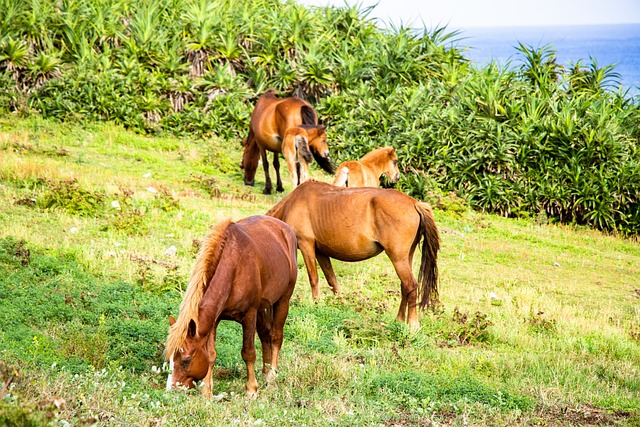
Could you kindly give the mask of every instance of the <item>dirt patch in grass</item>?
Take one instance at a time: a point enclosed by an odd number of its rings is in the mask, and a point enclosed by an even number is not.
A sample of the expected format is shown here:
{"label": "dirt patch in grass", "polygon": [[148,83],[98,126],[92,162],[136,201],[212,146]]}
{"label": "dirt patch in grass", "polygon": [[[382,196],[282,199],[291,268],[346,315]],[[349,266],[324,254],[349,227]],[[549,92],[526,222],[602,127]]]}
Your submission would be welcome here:
{"label": "dirt patch in grass", "polygon": [[537,411],[533,417],[528,419],[526,423],[528,425],[557,426],[557,427],[572,426],[609,426],[626,425],[625,421],[635,420],[640,421],[638,414],[634,414],[628,411],[611,411],[588,404],[572,406],[558,404],[551,406],[542,408]]}

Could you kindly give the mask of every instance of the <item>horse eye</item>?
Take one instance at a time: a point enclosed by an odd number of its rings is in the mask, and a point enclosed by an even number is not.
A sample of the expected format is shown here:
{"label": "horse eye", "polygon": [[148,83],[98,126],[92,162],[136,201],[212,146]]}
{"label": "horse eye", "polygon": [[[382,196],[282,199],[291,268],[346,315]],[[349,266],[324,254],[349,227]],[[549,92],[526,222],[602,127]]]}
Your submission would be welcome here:
{"label": "horse eye", "polygon": [[191,361],[191,358],[186,358],[181,361],[181,364],[183,368],[187,368],[189,365]]}

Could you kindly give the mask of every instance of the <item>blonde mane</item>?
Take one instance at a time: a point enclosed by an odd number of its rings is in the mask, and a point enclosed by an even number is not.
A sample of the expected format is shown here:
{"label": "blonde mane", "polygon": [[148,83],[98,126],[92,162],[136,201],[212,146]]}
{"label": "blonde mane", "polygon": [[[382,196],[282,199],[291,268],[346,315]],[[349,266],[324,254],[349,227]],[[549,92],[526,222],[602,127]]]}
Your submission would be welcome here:
{"label": "blonde mane", "polygon": [[211,229],[205,238],[199,251],[193,271],[187,288],[180,306],[179,314],[177,320],[170,328],[165,349],[165,358],[168,360],[183,344],[187,335],[187,331],[190,320],[194,320],[197,327],[199,306],[209,281],[213,275],[219,262],[221,250],[217,250],[222,244],[222,238],[226,230],[231,223],[231,219],[227,219],[222,222]]}

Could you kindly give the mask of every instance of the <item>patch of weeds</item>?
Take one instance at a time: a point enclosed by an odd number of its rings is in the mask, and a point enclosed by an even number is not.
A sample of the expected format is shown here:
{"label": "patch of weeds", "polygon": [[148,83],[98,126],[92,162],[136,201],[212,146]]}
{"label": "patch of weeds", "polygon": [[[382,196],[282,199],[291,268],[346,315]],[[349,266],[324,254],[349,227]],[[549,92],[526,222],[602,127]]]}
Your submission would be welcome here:
{"label": "patch of weeds", "polygon": [[146,213],[146,208],[143,206],[138,206],[133,203],[133,191],[123,189],[117,194],[115,200],[110,203],[113,210],[111,217],[106,225],[101,228],[102,231],[115,230],[123,232],[129,235],[144,235],[148,230],[146,223],[145,225]]}
{"label": "patch of weeds", "polygon": [[103,314],[100,319],[97,326],[83,324],[78,321],[67,323],[64,327],[64,331],[61,335],[61,351],[66,359],[76,358],[77,359],[82,359],[95,368],[101,368],[105,366],[109,339],[105,325],[105,318]]}
{"label": "patch of weeds", "polygon": [[[209,144],[206,151],[203,154],[203,163],[210,166],[213,166],[223,174],[229,174],[235,172],[237,169],[237,163],[228,156],[230,150],[226,147],[220,147],[215,145]],[[222,144],[226,144],[225,141],[220,140],[216,142]]]}
{"label": "patch of weeds", "polygon": [[48,422],[44,415],[36,410],[35,406],[18,404],[5,403],[4,401],[0,401],[0,425],[4,426],[37,427],[47,425]]}
{"label": "patch of weeds", "polygon": [[178,264],[168,261],[159,260],[152,258],[146,258],[135,255],[130,255],[130,260],[134,262],[138,265],[137,276],[137,283],[143,287],[147,291],[162,293],[168,290],[179,289],[183,279],[178,275]]}
{"label": "patch of weeds", "polygon": [[530,330],[535,333],[553,334],[557,331],[557,327],[556,320],[543,318],[544,312],[542,311],[538,311],[534,313],[533,309],[530,310],[529,317],[525,321],[529,326]]}
{"label": "patch of weeds", "polygon": [[533,406],[532,398],[493,388],[472,377],[462,375],[456,377],[427,375],[416,372],[405,371],[398,373],[384,373],[373,377],[368,385],[371,393],[385,399],[389,399],[403,408],[423,407],[435,411],[445,408],[456,407],[455,403],[478,403],[502,410],[511,410],[518,409],[525,411]]}
{"label": "patch of weeds", "polygon": [[637,343],[640,344],[640,325],[636,326],[633,326],[630,331],[629,334],[631,339]]}
{"label": "patch of weeds", "polygon": [[222,194],[218,185],[218,181],[216,178],[200,175],[190,174],[190,182],[196,184],[197,186],[208,194],[210,198],[220,198]]}
{"label": "patch of weeds", "polygon": [[166,212],[172,211],[179,208],[179,203],[177,199],[172,196],[171,192],[167,188],[160,186],[153,200],[152,206]]}
{"label": "patch of weeds", "polygon": [[477,311],[471,318],[467,312],[462,312],[456,306],[450,319],[444,318],[444,312],[435,316],[440,319],[441,329],[438,333],[437,345],[443,347],[463,346],[487,341],[491,337],[488,328],[494,324],[488,318],[487,314]]}
{"label": "patch of weeds", "polygon": [[88,216],[100,216],[104,211],[104,202],[106,197],[104,193],[94,192],[82,189],[78,185],[77,179],[72,179],[55,182],[47,181],[47,189],[37,200],[37,205],[42,209],[60,208],[73,215]]}
{"label": "patch of weeds", "polygon": [[31,250],[26,246],[26,242],[23,240],[19,240],[9,237],[0,241],[0,263],[17,266],[24,267],[28,266],[31,261]]}
{"label": "patch of weeds", "polygon": [[338,329],[348,341],[357,346],[368,346],[366,347],[378,346],[389,340],[387,332],[383,325],[370,319],[367,320],[361,319],[356,320],[352,319],[345,319],[342,324]]}

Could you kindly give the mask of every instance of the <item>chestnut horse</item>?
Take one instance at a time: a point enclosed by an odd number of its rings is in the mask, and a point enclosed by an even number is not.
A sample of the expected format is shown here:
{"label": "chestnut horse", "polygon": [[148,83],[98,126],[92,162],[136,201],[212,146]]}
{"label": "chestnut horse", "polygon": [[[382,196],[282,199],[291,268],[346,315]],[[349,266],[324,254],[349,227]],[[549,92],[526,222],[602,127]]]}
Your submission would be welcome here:
{"label": "chestnut horse", "polygon": [[263,363],[263,373],[268,381],[272,380],[278,365],[278,358],[283,338],[283,328],[288,314],[290,298],[293,292],[297,276],[297,255],[295,234],[287,224],[274,218],[260,215],[247,218],[235,223],[228,219],[212,229],[202,244],[190,281],[181,304],[178,319],[170,318],[170,330],[165,349],[165,357],[170,360],[173,371],[167,381],[167,389],[179,386],[194,388],[194,382],[203,379],[202,394],[212,396],[212,371],[216,358],[216,330],[220,320],[233,320],[242,324],[243,332],[242,356],[247,368],[246,394],[250,397],[255,397],[258,389],[254,367],[256,356],[254,341],[256,328],[262,345]]}
{"label": "chestnut horse", "polygon": [[[282,220],[290,225],[296,234],[308,273],[314,299],[319,296],[316,258],[334,294],[338,294],[340,290],[331,263],[330,258],[351,262],[364,260],[375,256],[384,251],[390,259],[401,282],[401,301],[397,321],[407,321],[413,330],[419,326],[416,308],[418,293],[421,294],[420,308],[434,307],[438,302],[437,275],[437,253],[439,249],[439,235],[430,206],[396,190],[366,187],[358,188],[346,188],[311,180],[302,184],[266,213]],[[412,261],[416,247],[422,238],[422,254],[418,282],[412,271]]]}
{"label": "chestnut horse", "polygon": [[385,175],[392,184],[396,184],[400,177],[396,152],[395,147],[382,147],[374,150],[368,153],[359,160],[346,161],[340,164],[333,185],[344,187],[380,187],[380,177]]}
{"label": "chestnut horse", "polygon": [[273,163],[276,174],[277,184],[276,191],[280,192],[284,191],[280,174],[279,152],[284,156],[292,182],[292,189],[308,179],[308,166],[313,157],[320,166],[326,171],[333,174],[335,169],[330,160],[325,130],[325,126],[319,125],[315,110],[305,101],[297,97],[277,98],[273,89],[269,89],[257,102],[251,117],[249,135],[244,141],[244,150],[241,166],[244,170],[244,184],[249,185],[254,185],[255,174],[258,166],[258,161],[261,157],[265,174],[265,183],[264,194],[271,194],[272,187],[267,156],[267,151],[273,152]]}

